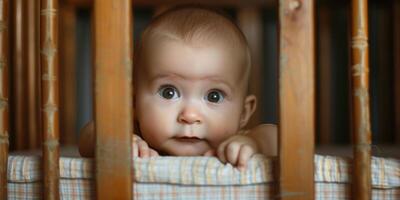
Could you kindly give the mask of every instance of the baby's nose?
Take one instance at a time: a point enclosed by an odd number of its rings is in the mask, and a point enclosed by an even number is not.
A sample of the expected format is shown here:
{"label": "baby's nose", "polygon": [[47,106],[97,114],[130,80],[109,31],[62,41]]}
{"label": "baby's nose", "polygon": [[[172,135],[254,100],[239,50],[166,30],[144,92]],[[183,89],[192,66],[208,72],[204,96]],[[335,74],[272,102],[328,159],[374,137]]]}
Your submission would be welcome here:
{"label": "baby's nose", "polygon": [[179,123],[184,123],[189,124],[200,123],[203,121],[200,114],[196,108],[192,106],[191,107],[187,107],[183,108],[183,110],[179,113],[178,120]]}

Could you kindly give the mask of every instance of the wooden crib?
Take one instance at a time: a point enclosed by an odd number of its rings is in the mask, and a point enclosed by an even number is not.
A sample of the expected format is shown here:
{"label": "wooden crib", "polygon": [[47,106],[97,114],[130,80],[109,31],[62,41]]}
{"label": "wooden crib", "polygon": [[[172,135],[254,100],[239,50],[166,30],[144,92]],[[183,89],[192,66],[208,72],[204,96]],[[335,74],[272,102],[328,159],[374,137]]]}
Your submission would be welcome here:
{"label": "wooden crib", "polygon": [[[133,5],[156,6],[180,3],[187,3],[187,1],[168,1],[120,0],[68,0],[73,5],[94,5],[93,36],[93,57],[95,82],[94,86],[96,137],[96,196],[100,199],[132,199],[132,191],[131,138],[134,112],[132,105],[132,75],[133,59],[132,21]],[[275,195],[281,199],[314,199],[314,160],[316,116],[315,101],[316,70],[315,63],[315,0],[280,0],[277,5],[279,12],[279,163],[276,173],[279,181]],[[60,13],[57,0],[41,0],[40,11],[40,64],[42,100],[40,106],[42,121],[41,127],[43,150],[43,167],[44,199],[59,199],[59,128],[59,72],[58,25]],[[368,83],[368,35],[367,0],[352,0],[351,60],[352,86],[352,105],[354,168],[353,187],[352,192],[354,199],[371,199],[371,140]],[[9,143],[9,62],[9,42],[10,0],[0,0],[0,126],[0,199],[7,199],[7,163]],[[235,6],[244,8],[239,17],[239,24],[248,38],[252,50],[258,57],[262,57],[258,44],[260,40],[259,30],[261,25],[257,24],[259,16],[252,14],[251,9],[272,2],[259,0],[248,1],[236,0],[226,0],[218,1],[206,0],[190,2],[207,4],[215,6]],[[260,80],[260,76],[257,65],[252,73],[253,79]],[[252,92],[259,93],[260,88],[252,88]],[[33,52],[36,45],[31,44]]]}

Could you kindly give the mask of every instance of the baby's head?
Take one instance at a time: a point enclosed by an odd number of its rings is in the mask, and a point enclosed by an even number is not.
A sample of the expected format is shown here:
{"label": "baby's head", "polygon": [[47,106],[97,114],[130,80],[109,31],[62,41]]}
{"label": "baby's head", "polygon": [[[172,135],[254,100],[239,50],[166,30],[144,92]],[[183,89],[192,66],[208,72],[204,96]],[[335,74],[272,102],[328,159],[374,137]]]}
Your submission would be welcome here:
{"label": "baby's head", "polygon": [[186,6],[174,8],[155,18],[143,33],[137,56],[138,61],[135,67],[135,113],[142,136],[150,146],[160,152],[170,155],[188,155],[192,156],[201,155],[211,149],[215,149],[222,141],[235,134],[246,125],[256,106],[256,96],[247,94],[250,65],[249,49],[244,36],[237,26],[226,17],[210,9]]}

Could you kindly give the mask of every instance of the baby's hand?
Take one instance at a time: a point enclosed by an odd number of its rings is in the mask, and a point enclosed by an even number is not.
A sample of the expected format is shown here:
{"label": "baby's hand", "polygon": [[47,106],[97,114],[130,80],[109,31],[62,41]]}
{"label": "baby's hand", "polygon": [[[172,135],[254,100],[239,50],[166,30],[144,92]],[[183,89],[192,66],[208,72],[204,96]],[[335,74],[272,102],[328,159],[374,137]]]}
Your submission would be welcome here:
{"label": "baby's hand", "polygon": [[238,134],[229,138],[220,144],[217,151],[217,155],[220,160],[224,163],[228,162],[232,164],[232,165],[236,165],[240,170],[244,170],[248,161],[252,156],[258,152],[258,150],[257,143],[250,137],[245,135],[239,134]]}
{"label": "baby's hand", "polygon": [[146,142],[140,137],[134,134],[132,138],[132,142],[133,156],[138,157],[144,158],[149,157],[159,156],[158,152],[150,148]]}

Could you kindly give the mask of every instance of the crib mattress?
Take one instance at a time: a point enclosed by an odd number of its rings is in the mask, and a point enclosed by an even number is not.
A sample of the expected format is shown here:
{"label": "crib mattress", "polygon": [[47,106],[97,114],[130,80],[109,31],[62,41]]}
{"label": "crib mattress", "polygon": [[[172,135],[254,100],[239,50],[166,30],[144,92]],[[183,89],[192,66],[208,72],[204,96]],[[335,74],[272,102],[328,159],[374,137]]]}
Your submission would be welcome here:
{"label": "crib mattress", "polygon": [[[273,173],[273,167],[276,159],[260,156],[253,157],[245,171],[240,171],[229,164],[222,164],[214,157],[163,157],[140,159],[142,158],[134,158],[133,192],[135,199],[248,199],[275,199],[276,182]],[[350,159],[342,157],[315,155],[315,199],[350,199],[351,191],[351,163]],[[40,158],[39,156],[19,156],[14,155],[9,157],[8,168],[8,191],[9,199],[41,199],[42,188]],[[60,157],[60,199],[95,199],[93,159],[69,157]],[[372,157],[372,191],[373,199],[400,199],[400,160],[395,159]]]}

